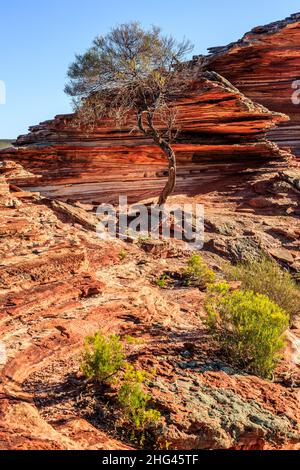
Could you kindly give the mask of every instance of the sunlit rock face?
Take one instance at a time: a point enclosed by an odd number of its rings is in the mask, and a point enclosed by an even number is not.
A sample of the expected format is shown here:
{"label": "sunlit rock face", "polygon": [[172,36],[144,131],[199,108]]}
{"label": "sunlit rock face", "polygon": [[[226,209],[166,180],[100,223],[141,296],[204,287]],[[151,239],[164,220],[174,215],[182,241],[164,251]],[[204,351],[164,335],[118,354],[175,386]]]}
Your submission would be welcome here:
{"label": "sunlit rock face", "polygon": [[[118,129],[113,122],[107,120],[102,122],[88,134],[73,126],[73,115],[61,115],[52,120],[30,128],[30,134],[18,138],[15,149],[8,150],[1,153],[2,158],[12,160],[22,165],[29,173],[12,177],[9,182],[27,190],[40,192],[49,197],[64,200],[77,200],[90,203],[114,202],[120,193],[128,196],[131,202],[158,195],[165,184],[167,173],[167,165],[165,157],[155,145],[137,132],[130,132],[129,128]],[[261,105],[253,103],[228,82],[216,74],[206,73],[196,80],[188,84],[185,94],[174,98],[174,103],[178,108],[178,121],[181,131],[174,146],[178,161],[178,179],[176,189],[177,193],[193,194],[203,192],[208,188],[223,185],[239,172],[251,169],[258,170],[269,159],[280,158],[280,152],[277,146],[265,139],[266,132],[288,119],[285,115],[269,111]]]}
{"label": "sunlit rock face", "polygon": [[[96,387],[88,386],[80,370],[80,358],[86,336],[99,331],[106,335],[115,334],[121,337],[129,360],[137,370],[155,370],[151,392],[156,409],[162,410],[163,421],[155,436],[168,444],[167,449],[300,450],[299,433],[300,427],[298,346],[300,330],[296,325],[290,333],[284,357],[278,366],[275,381],[267,381],[235,368],[221,357],[217,342],[208,334],[205,307],[206,293],[194,286],[159,289],[154,281],[167,269],[178,274],[186,268],[191,253],[177,240],[148,240],[135,244],[116,239],[100,240],[93,229],[87,229],[87,214],[76,206],[39,197],[35,194],[10,188],[6,179],[14,172],[22,172],[19,166],[7,163],[0,171],[0,413],[0,450],[128,450],[137,443],[129,441],[130,425],[120,419],[120,410],[112,388],[105,394]],[[248,181],[239,174],[237,186],[227,193],[214,191],[201,196],[206,208],[205,244],[201,254],[205,262],[219,272],[227,259],[264,248],[283,260],[296,259],[299,253],[300,218],[290,215],[297,195],[291,189],[288,196],[283,194],[279,179]],[[241,203],[252,202],[256,193],[256,200],[265,194],[266,208],[253,207],[245,213]],[[137,339],[132,344],[125,340],[129,337]],[[183,201],[191,198],[174,196]],[[260,215],[259,210],[271,211]]]}
{"label": "sunlit rock face", "polygon": [[194,64],[219,73],[225,77],[243,93],[248,97],[274,111],[285,113],[290,117],[290,121],[285,123],[278,128],[270,132],[268,137],[280,145],[290,147],[295,155],[300,156],[300,93],[295,92],[293,86],[300,88],[300,82],[294,85],[295,81],[300,80],[300,12],[284,20],[264,26],[260,26],[245,34],[243,38],[236,42],[224,47],[210,48],[210,55],[206,57],[194,57]]}
{"label": "sunlit rock face", "polygon": [[[295,316],[284,355],[275,372],[274,381],[268,381],[235,368],[222,358],[217,342],[207,333],[206,293],[193,286],[160,289],[155,281],[164,273],[183,273],[191,255],[183,242],[148,239],[138,243],[127,243],[118,239],[99,240],[95,232],[97,221],[90,203],[116,200],[119,194],[128,194],[133,201],[158,194],[166,179],[166,160],[158,149],[138,133],[131,133],[129,128],[117,129],[113,122],[103,121],[89,134],[73,126],[73,115],[64,115],[31,128],[29,134],[18,139],[15,148],[0,152],[0,399],[0,450],[131,450],[124,421],[118,424],[119,408],[113,395],[106,396],[87,385],[80,370],[80,356],[86,336],[99,332],[138,339],[132,342],[126,341],[126,354],[137,370],[156,370],[151,391],[154,406],[163,413],[157,443],[162,448],[175,449],[300,450],[299,365],[300,322]],[[175,203],[200,203],[205,205],[205,230],[202,256],[205,263],[219,274],[224,270],[224,260],[236,263],[264,253],[298,276],[300,269],[300,183],[299,164],[291,155],[266,138],[266,134],[281,135],[277,125],[286,126],[287,116],[254,103],[219,75],[210,72],[201,78],[190,83],[185,94],[174,99],[179,109],[180,134],[175,146],[179,166],[176,192],[195,196],[175,195],[169,199]],[[203,57],[191,64],[202,67]],[[52,200],[37,195],[38,191]],[[70,204],[55,199],[75,202]],[[220,59],[222,54],[211,56]]]}

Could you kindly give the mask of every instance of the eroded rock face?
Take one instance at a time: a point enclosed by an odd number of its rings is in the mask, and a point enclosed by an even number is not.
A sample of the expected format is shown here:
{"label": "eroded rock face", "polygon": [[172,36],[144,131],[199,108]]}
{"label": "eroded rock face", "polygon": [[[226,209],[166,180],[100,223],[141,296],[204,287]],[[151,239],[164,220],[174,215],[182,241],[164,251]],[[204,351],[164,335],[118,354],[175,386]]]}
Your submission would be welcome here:
{"label": "eroded rock face", "polygon": [[[19,137],[16,143],[17,148],[0,153],[1,158],[12,160],[26,169],[27,174],[20,173],[9,176],[9,181],[26,190],[40,192],[45,196],[63,200],[80,201],[84,203],[114,202],[120,194],[128,195],[131,202],[158,195],[165,184],[167,167],[165,157],[157,147],[138,133],[130,133],[128,129],[117,130],[113,122],[104,121],[89,135],[80,131],[72,126],[72,115],[56,117],[53,121],[48,121],[32,128],[30,134]],[[178,165],[178,179],[176,192],[192,194],[202,192],[216,184],[222,185],[238,172],[259,168],[265,160],[280,158],[279,148],[264,138],[267,130],[288,119],[285,115],[270,112],[260,105],[254,104],[231,85],[216,74],[207,73],[204,77],[198,79],[188,85],[185,96],[178,97],[175,101],[179,111],[178,123],[182,131],[174,147],[177,155]]]}
{"label": "eroded rock face", "polygon": [[[129,360],[138,368],[157,371],[151,391],[155,406],[162,412],[163,420],[156,437],[160,446],[168,445],[172,449],[298,449],[300,445],[299,395],[297,387],[300,382],[298,352],[299,330],[293,329],[290,347],[278,370],[279,383],[271,383],[233,369],[221,360],[218,351],[208,335],[203,308],[205,293],[196,288],[159,289],[154,281],[166,270],[179,271],[185,267],[190,254],[182,244],[176,244],[166,249],[165,243],[150,251],[143,246],[128,244],[117,240],[105,242],[96,238],[90,214],[84,217],[84,210],[70,205],[59,205],[33,194],[9,189],[8,184],[2,192],[0,208],[0,252],[1,256],[0,321],[0,448],[25,450],[100,449],[129,449],[132,445],[116,427],[117,407],[113,401],[108,407],[98,390],[85,387],[79,369],[79,357],[85,337],[97,331],[120,334],[123,340],[127,334],[138,338],[137,343],[125,347]],[[266,246],[290,247],[290,252],[297,254],[297,241],[289,238],[299,227],[298,218],[284,214],[281,208],[263,221],[257,208],[248,213],[239,212],[239,202],[243,193],[245,203],[267,184],[272,187],[272,181],[256,180],[250,185],[246,177],[227,191],[228,206],[217,191],[212,191],[203,196],[207,211],[207,226],[206,242],[213,238],[225,242],[225,258],[229,256],[228,245],[251,236],[248,231],[253,230],[252,240],[265,240]],[[202,254],[207,263],[218,271],[223,257],[206,245]],[[269,227],[289,226],[289,235],[285,245],[268,234]],[[124,260],[119,254],[125,250],[127,254]],[[19,201],[13,205],[6,202],[11,200]],[[174,196],[174,202],[184,201]]]}
{"label": "eroded rock face", "polygon": [[300,157],[300,141],[299,82],[293,86],[294,82],[300,80],[300,52],[299,48],[300,34],[300,12],[284,20],[258,27],[245,34],[243,38],[236,42],[224,47],[215,47],[210,49],[210,55],[206,57],[201,56],[194,59],[194,65],[204,69],[213,70],[224,76],[243,93],[252,100],[261,104],[271,110],[283,113],[290,117],[290,121],[283,124],[269,133],[269,138],[281,146],[291,147],[293,153]]}
{"label": "eroded rock face", "polygon": [[[284,357],[276,371],[274,383],[243,373],[227,364],[208,334],[204,309],[205,293],[192,286],[160,289],[155,282],[165,271],[182,272],[191,253],[180,243],[155,243],[127,244],[118,240],[100,241],[95,234],[96,221],[92,211],[94,203],[115,200],[120,193],[128,194],[132,201],[156,196],[164,183],[165,160],[155,147],[137,134],[129,134],[128,129],[118,130],[109,122],[104,122],[89,136],[71,126],[72,116],[59,116],[53,120],[31,128],[31,134],[18,138],[17,147],[1,153],[0,188],[0,449],[38,450],[87,449],[130,449],[132,444],[124,436],[124,429],[116,429],[117,407],[115,401],[102,401],[102,391],[84,386],[79,367],[79,357],[85,337],[98,331],[136,337],[138,342],[126,346],[127,359],[138,368],[157,371],[151,390],[154,406],[162,412],[163,420],[156,434],[158,446],[183,449],[300,449],[299,383],[299,318],[295,318]],[[300,204],[299,167],[291,155],[265,139],[265,133],[288,118],[250,101],[228,82],[214,73],[191,84],[187,96],[178,98],[182,131],[176,146],[179,164],[178,194],[169,199],[171,203],[200,203],[205,205],[205,237],[202,255],[206,263],[219,274],[225,261],[242,261],[246,257],[257,257],[262,250],[296,275],[300,272]],[[252,61],[257,55],[254,38],[262,38],[262,58],[266,47],[275,48],[274,36],[283,45],[282,32],[295,34],[298,16],[288,21],[255,31],[240,44],[225,50],[213,51],[212,59],[224,61],[231,50],[233,56],[253,47]],[[296,63],[296,48],[290,59]],[[263,78],[259,82],[259,90],[263,90]],[[277,138],[280,143],[288,138]]]}

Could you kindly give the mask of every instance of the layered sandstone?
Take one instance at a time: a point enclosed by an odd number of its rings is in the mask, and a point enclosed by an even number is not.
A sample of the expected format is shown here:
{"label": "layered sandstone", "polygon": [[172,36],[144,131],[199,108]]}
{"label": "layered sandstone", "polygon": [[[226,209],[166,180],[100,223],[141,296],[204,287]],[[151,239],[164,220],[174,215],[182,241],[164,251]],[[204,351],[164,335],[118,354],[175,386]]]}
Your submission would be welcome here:
{"label": "layered sandstone", "polygon": [[[87,202],[96,204],[106,201],[115,201],[119,194],[128,195],[130,200],[134,201],[158,195],[166,180],[166,160],[160,149],[137,132],[130,132],[129,128],[117,129],[114,123],[108,120],[102,122],[89,134],[74,127],[72,115],[64,115],[31,128],[28,135],[19,137],[16,143],[16,148],[1,153],[2,159],[8,159],[22,165],[27,171],[9,179],[10,183],[29,191],[40,192],[48,197],[64,200]],[[254,104],[228,82],[216,74],[208,73],[189,84],[184,95],[173,99],[178,111],[178,121],[181,133],[174,146],[178,162],[178,177],[176,192],[190,194],[203,192],[217,184],[223,186],[234,174],[251,169],[258,170],[266,160],[280,158],[280,152],[276,146],[265,139],[265,133],[288,118],[282,114],[270,112],[261,105]]]}
{"label": "layered sandstone", "polygon": [[[125,347],[128,360],[137,368],[157,371],[151,390],[154,406],[162,413],[162,423],[156,435],[156,446],[180,449],[300,449],[299,387],[300,383],[299,318],[294,318],[284,356],[275,372],[273,383],[233,368],[227,363],[208,333],[204,308],[205,293],[194,286],[159,289],[155,281],[167,271],[177,273],[186,268],[190,253],[182,243],[147,240],[142,243],[127,244],[119,240],[101,241],[95,234],[96,219],[91,210],[93,203],[115,200],[122,192],[134,200],[157,196],[165,181],[166,161],[155,146],[137,133],[130,133],[128,129],[118,129],[109,121],[103,122],[88,135],[74,128],[70,116],[60,116],[32,128],[30,134],[19,138],[15,148],[1,152],[0,184],[0,449],[53,449],[128,449],[132,446],[111,392],[105,399],[97,387],[86,387],[78,364],[85,337],[98,331],[119,334],[125,345],[127,334],[138,339]],[[187,94],[176,99],[182,131],[175,147],[179,164],[177,194],[170,199],[171,203],[198,202],[205,205],[205,237],[202,255],[206,263],[222,277],[224,261],[242,261],[248,257],[256,258],[263,251],[297,276],[300,271],[300,172],[291,155],[267,140],[265,134],[288,118],[251,101],[224,79],[213,73],[192,83]],[[289,23],[274,24],[267,32],[254,33],[273,40],[281,30],[293,29],[295,16]],[[229,55],[227,51],[214,51],[214,60]]]}
{"label": "layered sandstone", "polygon": [[[85,384],[79,368],[80,356],[85,337],[98,331],[120,335],[125,345],[127,334],[136,337],[137,341],[126,345],[127,358],[137,368],[157,371],[151,390],[155,407],[161,411],[162,421],[156,435],[157,445],[171,449],[300,449],[299,383],[299,330],[293,330],[284,358],[276,372],[276,382],[272,383],[234,369],[221,359],[218,349],[208,334],[204,310],[205,293],[193,286],[159,289],[154,281],[167,269],[177,273],[185,267],[190,254],[183,244],[146,241],[142,246],[129,244],[117,240],[103,241],[97,239],[88,213],[84,224],[84,211],[63,203],[57,203],[27,192],[10,190],[4,174],[0,206],[0,250],[1,258],[0,283],[0,450],[128,449],[132,447],[111,392],[103,400],[103,391]],[[293,209],[293,191],[276,199],[278,208],[262,218],[257,211],[244,213],[240,205],[241,199],[245,203],[263,191],[271,195],[272,183],[258,178],[250,185],[241,175],[224,198],[224,192],[211,191],[205,197],[207,227],[203,257],[210,266],[220,271],[222,265],[220,256],[237,256],[241,247],[260,247],[289,250],[295,261],[299,250],[299,218],[286,214],[285,205]],[[2,171],[7,175],[15,167],[7,165]],[[282,230],[279,239],[274,231]]]}
{"label": "layered sandstone", "polygon": [[203,69],[214,70],[225,77],[243,93],[251,99],[265,106],[270,110],[284,113],[290,117],[290,121],[283,124],[269,133],[269,138],[281,146],[290,147],[293,153],[300,157],[300,110],[299,95],[300,81],[300,12],[285,19],[271,24],[254,28],[238,41],[227,46],[210,48],[210,55],[206,57],[194,57],[193,64]]}

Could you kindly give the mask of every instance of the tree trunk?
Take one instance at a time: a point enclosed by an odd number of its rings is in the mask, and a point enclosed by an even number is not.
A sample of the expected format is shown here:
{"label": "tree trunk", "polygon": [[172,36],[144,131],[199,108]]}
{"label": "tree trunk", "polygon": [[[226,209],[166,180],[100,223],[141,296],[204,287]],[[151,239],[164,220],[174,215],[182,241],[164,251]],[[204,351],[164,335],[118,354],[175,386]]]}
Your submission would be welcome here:
{"label": "tree trunk", "polygon": [[[165,186],[160,195],[159,199],[158,204],[161,205],[165,204],[168,198],[173,192],[175,188],[176,184],[176,170],[177,172],[176,156],[174,151],[171,146],[166,140],[162,138],[158,131],[155,127],[153,121],[153,114],[147,112],[147,121],[150,131],[152,137],[154,141],[161,149],[165,154],[168,160],[168,180]],[[143,124],[143,112],[139,112],[137,117],[139,129],[147,136],[148,134]]]}
{"label": "tree trunk", "polygon": [[165,186],[160,195],[158,204],[161,205],[165,204],[168,198],[173,192],[175,188],[176,182],[176,158],[175,153],[169,144],[164,141],[160,146],[160,147],[166,155],[168,159],[169,166],[168,171],[168,180]]}

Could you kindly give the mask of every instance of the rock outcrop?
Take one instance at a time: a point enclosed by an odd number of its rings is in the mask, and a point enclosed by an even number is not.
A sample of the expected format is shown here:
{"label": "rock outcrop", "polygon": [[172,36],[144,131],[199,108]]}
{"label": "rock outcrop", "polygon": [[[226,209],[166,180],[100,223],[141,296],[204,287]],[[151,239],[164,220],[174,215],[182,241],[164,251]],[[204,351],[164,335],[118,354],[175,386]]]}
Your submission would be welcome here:
{"label": "rock outcrop", "polygon": [[[17,148],[0,153],[0,158],[12,160],[25,168],[28,173],[9,178],[9,182],[25,190],[41,192],[45,196],[67,201],[67,200],[98,204],[105,201],[114,202],[117,196],[114,188],[118,187],[118,194],[128,195],[131,202],[158,195],[165,183],[166,175],[166,159],[158,148],[137,132],[132,133],[127,129],[117,129],[112,121],[104,121],[88,135],[72,126],[73,115],[58,116],[52,121],[48,121],[32,128],[30,134],[19,137],[15,144]],[[181,132],[175,146],[178,163],[178,178],[176,192],[191,194],[203,192],[214,185],[224,185],[233,175],[250,169],[259,170],[266,160],[280,158],[280,151],[275,145],[265,139],[266,132],[289,118],[281,114],[271,112],[260,105],[254,104],[229,83],[216,74],[206,73],[203,77],[189,84],[185,95],[177,98],[174,102],[178,108],[178,120]]]}
{"label": "rock outcrop", "polygon": [[202,56],[195,57],[192,63],[202,69],[213,70],[224,76],[243,93],[252,100],[261,104],[273,111],[284,113],[290,117],[290,121],[283,124],[269,133],[269,138],[281,146],[291,148],[293,153],[300,157],[300,103],[299,99],[300,79],[300,12],[283,20],[264,26],[257,27],[245,34],[243,38],[238,41],[227,46],[210,48],[210,55],[206,57]]}
{"label": "rock outcrop", "polygon": [[[85,337],[97,331],[119,334],[124,342],[127,334],[139,339],[126,346],[126,355],[137,368],[157,371],[151,390],[155,407],[161,411],[163,419],[157,434],[157,446],[175,449],[300,449],[300,426],[298,386],[300,382],[298,341],[300,331],[292,330],[291,355],[287,354],[276,372],[277,382],[271,383],[234,369],[222,361],[214,343],[208,335],[203,308],[205,294],[196,288],[159,289],[154,281],[167,269],[175,272],[185,267],[189,254],[183,245],[158,243],[155,251],[116,240],[102,241],[96,237],[89,214],[87,228],[83,211],[63,203],[52,204],[51,200],[24,191],[10,190],[4,177],[1,192],[0,215],[0,252],[1,256],[0,297],[0,449],[37,450],[128,449],[132,447],[113,401],[108,403],[101,390],[86,385],[79,369],[80,354]],[[274,238],[263,240],[271,226],[288,228],[290,234],[300,229],[296,218],[280,215],[265,216],[265,225],[256,212],[237,212],[242,189],[240,183],[226,195],[231,204],[226,205],[223,198],[214,191],[206,195],[208,229],[203,257],[212,267],[220,266],[220,258],[209,242],[212,238],[224,247],[249,241],[267,243],[274,249],[279,242]],[[264,183],[258,180],[246,196],[250,198]],[[8,163],[4,170],[7,175],[9,168]],[[125,251],[126,258],[119,256]],[[293,244],[287,237],[286,243]]]}
{"label": "rock outcrop", "polygon": [[[33,127],[30,134],[18,138],[15,148],[5,149],[0,156],[0,449],[11,450],[131,449],[133,445],[122,422],[113,389],[103,398],[103,389],[84,380],[79,365],[84,339],[97,331],[119,334],[124,343],[128,360],[138,369],[156,370],[151,389],[153,404],[162,414],[160,427],[153,436],[156,447],[175,449],[300,449],[299,387],[300,383],[300,318],[294,318],[285,353],[275,372],[273,383],[245,373],[228,365],[208,332],[204,307],[205,292],[194,286],[158,287],[156,280],[165,273],[182,273],[191,254],[183,242],[152,240],[129,243],[116,239],[104,241],[96,237],[94,205],[106,201],[115,201],[119,194],[127,194],[132,201],[155,197],[163,186],[166,175],[166,159],[153,144],[138,133],[116,128],[112,122],[104,121],[88,135],[72,126],[73,116],[67,114]],[[300,271],[300,167],[291,154],[265,138],[267,133],[282,146],[288,145],[297,150],[297,138],[290,138],[297,119],[287,104],[286,84],[296,73],[297,52],[296,39],[298,15],[288,20],[255,30],[238,43],[224,49],[214,50],[209,58],[196,58],[192,65],[199,68],[214,64],[249,96],[269,106],[272,111],[252,101],[217,73],[207,72],[188,86],[187,93],[174,101],[179,108],[180,135],[175,145],[179,164],[176,194],[169,199],[171,203],[200,203],[206,205],[203,259],[221,277],[225,261],[236,262],[265,253],[297,276]],[[259,59],[264,67],[258,68],[256,98],[253,83],[246,70]],[[276,67],[275,55],[281,50],[286,57],[290,46],[291,76],[280,58]],[[282,73],[283,81],[275,73],[277,65]],[[275,87],[272,96],[268,93],[270,82]],[[282,111],[292,116],[291,124],[286,115],[275,111]],[[137,339],[126,343],[128,335]],[[263,75],[271,62],[270,73]]]}

